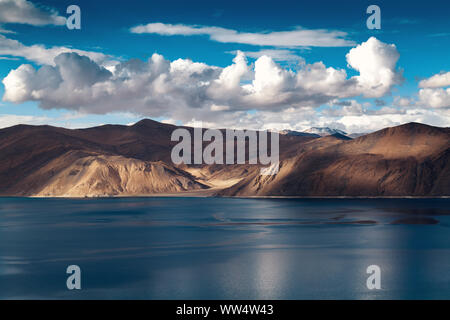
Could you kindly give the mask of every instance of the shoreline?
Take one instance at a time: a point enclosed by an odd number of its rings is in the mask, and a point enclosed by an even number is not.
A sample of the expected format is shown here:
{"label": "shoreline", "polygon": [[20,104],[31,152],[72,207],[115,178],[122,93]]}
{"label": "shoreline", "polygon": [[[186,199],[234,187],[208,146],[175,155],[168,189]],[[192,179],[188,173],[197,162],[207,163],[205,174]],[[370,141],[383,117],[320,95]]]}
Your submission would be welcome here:
{"label": "shoreline", "polygon": [[315,199],[319,200],[322,199],[326,200],[339,199],[415,199],[450,199],[450,196],[231,196],[209,195],[193,192],[191,193],[171,193],[143,195],[129,195],[83,196],[24,196],[14,195],[0,196],[0,198],[13,198],[36,199],[89,199],[87,200],[100,199],[125,198],[218,198],[241,199]]}

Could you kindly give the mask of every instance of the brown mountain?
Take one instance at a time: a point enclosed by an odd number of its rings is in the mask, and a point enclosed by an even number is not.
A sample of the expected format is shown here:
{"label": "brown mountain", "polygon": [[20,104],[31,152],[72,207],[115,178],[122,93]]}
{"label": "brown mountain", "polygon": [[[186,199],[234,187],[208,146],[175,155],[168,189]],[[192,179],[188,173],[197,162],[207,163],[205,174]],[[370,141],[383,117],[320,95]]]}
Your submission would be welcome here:
{"label": "brown mountain", "polygon": [[280,172],[274,176],[261,176],[258,165],[188,165],[175,166],[170,159],[170,151],[176,143],[170,140],[171,133],[178,127],[146,119],[132,126],[108,125],[93,128],[72,130],[48,126],[32,126],[20,125],[0,130],[0,195],[37,196],[79,196],[142,195],[184,193],[198,195],[255,196],[281,195],[292,196],[386,196],[390,195],[407,196],[450,196],[449,148],[450,129],[434,127],[415,123],[385,129],[352,140],[345,136],[336,135],[319,138],[312,136],[280,135]]}
{"label": "brown mountain", "polygon": [[388,128],[351,140],[330,136],[308,142],[294,157],[281,161],[279,174],[272,177],[248,176],[237,184],[220,192],[221,195],[249,195],[318,196],[450,196],[450,129],[434,127],[416,123],[410,123],[396,127]]}

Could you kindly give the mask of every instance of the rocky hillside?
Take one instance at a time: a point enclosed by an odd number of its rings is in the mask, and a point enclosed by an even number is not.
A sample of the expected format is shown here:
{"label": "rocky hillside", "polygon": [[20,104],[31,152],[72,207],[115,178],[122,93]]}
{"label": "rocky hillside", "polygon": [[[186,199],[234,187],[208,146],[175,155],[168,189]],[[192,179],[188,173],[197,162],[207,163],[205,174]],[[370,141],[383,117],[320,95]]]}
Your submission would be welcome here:
{"label": "rocky hillside", "polygon": [[178,127],[145,119],[132,126],[109,125],[85,129],[72,130],[47,126],[30,126],[20,125],[0,130],[0,196],[64,196],[68,197],[170,194],[190,192],[206,195],[241,196],[450,196],[450,128],[440,128],[414,123],[385,129],[353,139],[338,133],[322,137],[315,135],[280,135],[280,171],[275,176],[261,176],[258,165],[175,165],[171,162],[170,153],[176,142],[170,141],[171,132]]}
{"label": "rocky hillside", "polygon": [[398,127],[388,128],[351,140],[347,138],[332,136],[317,139],[308,143],[293,157],[282,161],[279,174],[273,177],[249,176],[230,188],[220,191],[220,195],[245,196],[256,195],[263,196],[272,195],[297,196],[450,196],[450,129],[433,127],[416,123],[410,123]]}

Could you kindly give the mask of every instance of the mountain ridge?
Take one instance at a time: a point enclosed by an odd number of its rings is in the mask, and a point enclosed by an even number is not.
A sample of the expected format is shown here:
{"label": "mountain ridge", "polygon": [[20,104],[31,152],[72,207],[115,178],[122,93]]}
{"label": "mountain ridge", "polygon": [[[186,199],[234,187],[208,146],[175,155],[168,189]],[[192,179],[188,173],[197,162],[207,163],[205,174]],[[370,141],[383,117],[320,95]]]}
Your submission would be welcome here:
{"label": "mountain ridge", "polygon": [[303,131],[303,133],[315,134],[321,136],[325,136],[329,135],[338,134],[342,135],[347,136],[347,133],[341,130],[327,127],[312,127],[308,129]]}
{"label": "mountain ridge", "polygon": [[[280,135],[280,170],[276,176],[260,176],[260,165],[174,165],[170,159],[171,148],[178,142],[169,141],[172,131],[180,127],[148,119],[144,119],[130,126],[108,125],[83,129],[69,129],[45,125],[41,126],[21,125],[0,129],[0,196],[62,196],[73,197],[96,196],[121,196],[196,193],[200,195],[233,196],[450,196],[450,128],[435,127],[417,123],[409,123],[384,129],[353,139],[339,133],[320,137],[310,136]],[[190,130],[194,128],[182,127]]]}

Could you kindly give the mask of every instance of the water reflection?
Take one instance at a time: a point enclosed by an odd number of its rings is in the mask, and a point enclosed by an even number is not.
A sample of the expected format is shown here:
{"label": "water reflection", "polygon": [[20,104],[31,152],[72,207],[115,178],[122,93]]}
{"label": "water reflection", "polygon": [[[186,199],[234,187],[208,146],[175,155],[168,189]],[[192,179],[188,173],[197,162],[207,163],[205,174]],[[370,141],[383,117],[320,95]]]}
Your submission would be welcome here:
{"label": "water reflection", "polygon": [[[87,298],[192,299],[302,299],[450,298],[450,248],[448,199],[322,200],[186,198],[47,199],[0,198],[0,298],[57,298],[70,299]],[[76,293],[65,290],[65,268],[70,264],[79,264],[83,271],[83,290]],[[366,267],[374,263],[382,268],[382,291],[369,291],[366,286]]]}

